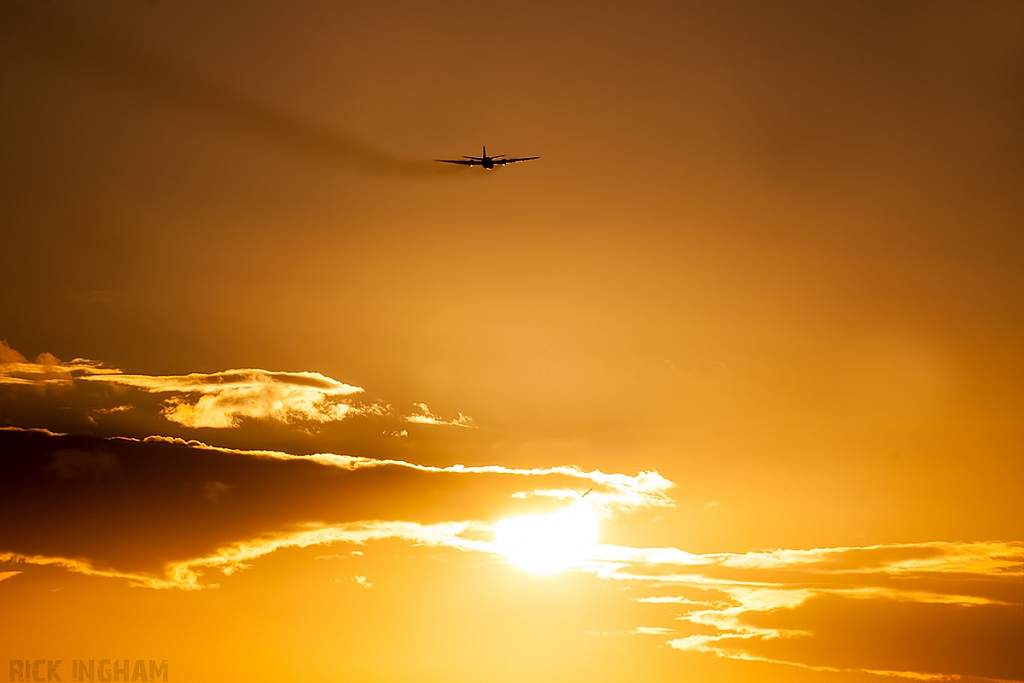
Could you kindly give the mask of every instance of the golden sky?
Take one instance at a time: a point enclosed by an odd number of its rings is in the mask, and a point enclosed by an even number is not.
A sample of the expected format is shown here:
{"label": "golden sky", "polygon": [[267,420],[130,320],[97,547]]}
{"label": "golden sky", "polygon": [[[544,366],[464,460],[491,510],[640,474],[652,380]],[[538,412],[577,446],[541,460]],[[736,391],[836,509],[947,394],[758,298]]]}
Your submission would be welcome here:
{"label": "golden sky", "polygon": [[[77,660],[167,661],[170,682],[542,682],[865,683],[880,681],[1024,681],[1024,109],[1024,7],[1019,2],[379,3],[10,0],[0,5],[0,619],[0,680],[12,680],[42,659],[72,682]],[[433,162],[476,153],[542,157],[491,172]]]}

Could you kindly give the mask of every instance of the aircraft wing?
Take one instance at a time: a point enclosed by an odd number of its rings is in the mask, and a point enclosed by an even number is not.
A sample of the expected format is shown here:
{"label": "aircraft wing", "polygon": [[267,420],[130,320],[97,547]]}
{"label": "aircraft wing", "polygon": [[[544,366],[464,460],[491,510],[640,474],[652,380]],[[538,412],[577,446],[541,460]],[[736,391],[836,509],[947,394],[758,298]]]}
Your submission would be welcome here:
{"label": "aircraft wing", "polygon": [[496,165],[516,163],[526,161],[532,160],[541,158],[538,155],[533,157],[515,158],[499,159],[495,159],[494,162]]}
{"label": "aircraft wing", "polygon": [[448,163],[464,165],[471,166],[477,165],[481,165],[481,161],[473,159],[451,160],[439,159],[435,159],[436,162]]}

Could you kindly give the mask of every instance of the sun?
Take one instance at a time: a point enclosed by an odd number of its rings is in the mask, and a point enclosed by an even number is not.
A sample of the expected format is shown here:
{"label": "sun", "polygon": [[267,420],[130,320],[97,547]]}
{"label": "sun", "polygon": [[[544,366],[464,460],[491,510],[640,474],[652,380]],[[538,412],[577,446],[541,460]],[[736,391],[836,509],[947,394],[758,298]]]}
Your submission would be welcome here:
{"label": "sun", "polygon": [[598,514],[588,502],[580,500],[570,506],[553,513],[524,516],[502,519],[495,525],[495,542],[499,551],[512,564],[533,573],[550,574],[577,567],[593,556],[598,536]]}

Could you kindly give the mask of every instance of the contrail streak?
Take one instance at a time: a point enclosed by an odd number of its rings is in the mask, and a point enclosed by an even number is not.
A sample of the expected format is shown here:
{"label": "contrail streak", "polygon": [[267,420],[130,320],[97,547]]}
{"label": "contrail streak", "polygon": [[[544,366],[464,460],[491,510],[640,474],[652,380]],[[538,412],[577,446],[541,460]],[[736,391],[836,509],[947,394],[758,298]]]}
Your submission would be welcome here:
{"label": "contrail streak", "polygon": [[6,28],[18,30],[56,56],[76,66],[85,66],[116,78],[120,85],[137,96],[193,109],[226,124],[283,144],[311,160],[348,166],[362,172],[410,177],[451,177],[452,170],[440,167],[429,160],[412,160],[400,158],[336,130],[319,126],[302,118],[210,81],[182,66],[165,63],[118,39],[85,31],[78,27],[34,16],[29,7],[5,5],[0,12],[0,20]]}

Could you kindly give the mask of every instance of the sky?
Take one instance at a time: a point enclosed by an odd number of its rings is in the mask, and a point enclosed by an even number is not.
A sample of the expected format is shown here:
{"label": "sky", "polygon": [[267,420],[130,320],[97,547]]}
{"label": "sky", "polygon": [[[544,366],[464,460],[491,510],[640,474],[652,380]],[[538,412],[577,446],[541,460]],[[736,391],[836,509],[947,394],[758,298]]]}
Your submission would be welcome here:
{"label": "sky", "polygon": [[[1024,6],[1017,2],[316,2],[9,0],[0,5],[0,598],[0,678],[83,681],[78,662],[130,662],[113,680],[165,680],[181,682],[626,681],[725,683],[1024,682],[1024,193]],[[483,149],[540,159],[491,171],[436,163]]]}

